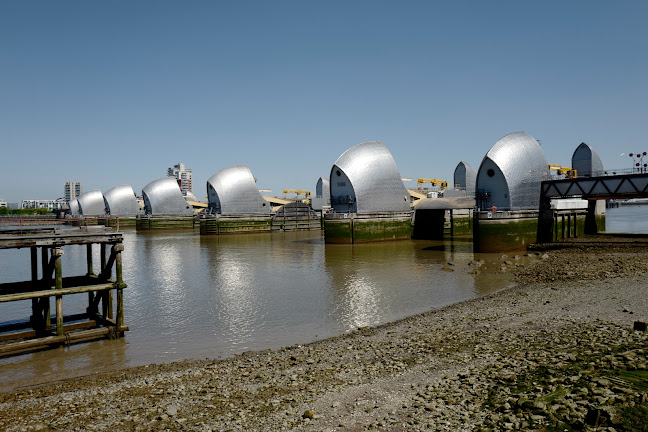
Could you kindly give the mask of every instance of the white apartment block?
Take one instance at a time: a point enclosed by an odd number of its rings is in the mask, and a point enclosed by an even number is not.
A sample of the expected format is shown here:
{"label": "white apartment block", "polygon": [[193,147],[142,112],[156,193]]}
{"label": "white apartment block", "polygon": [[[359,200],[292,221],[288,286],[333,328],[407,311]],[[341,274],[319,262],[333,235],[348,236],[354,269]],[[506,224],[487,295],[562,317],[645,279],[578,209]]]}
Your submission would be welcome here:
{"label": "white apartment block", "polygon": [[182,192],[184,196],[192,192],[192,172],[191,168],[186,168],[183,163],[179,163],[172,167],[167,169],[167,176],[171,177],[175,177]]}
{"label": "white apartment block", "polygon": [[49,211],[53,211],[58,209],[62,209],[62,208],[66,203],[63,198],[60,198],[56,200],[22,200],[21,205],[21,209],[32,209],[45,208]]}

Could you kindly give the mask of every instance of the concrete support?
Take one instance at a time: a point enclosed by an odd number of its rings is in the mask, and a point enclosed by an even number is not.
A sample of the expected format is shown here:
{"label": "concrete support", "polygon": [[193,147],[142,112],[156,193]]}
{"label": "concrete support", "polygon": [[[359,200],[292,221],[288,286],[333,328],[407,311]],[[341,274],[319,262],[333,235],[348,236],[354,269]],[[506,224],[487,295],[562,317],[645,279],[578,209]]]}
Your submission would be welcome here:
{"label": "concrete support", "polygon": [[547,197],[541,196],[540,200],[537,229],[537,237],[536,239],[537,243],[547,243],[552,241],[554,224],[554,212],[551,207],[551,200]]}
{"label": "concrete support", "polygon": [[442,209],[426,209],[424,210],[418,210],[417,209],[412,237],[416,239],[431,240],[443,240],[444,234],[445,214],[446,210]]}
{"label": "concrete support", "polygon": [[363,243],[379,241],[411,239],[412,231],[411,216],[404,213],[399,214],[383,213],[385,214],[375,213],[370,215],[364,215],[361,217],[338,217],[325,217],[324,222],[324,227],[325,243],[337,243],[346,244]]}
{"label": "concrete support", "polygon": [[585,221],[585,227],[584,227],[586,235],[593,235],[598,233],[598,229],[596,221],[596,213],[597,201],[593,200],[588,200],[588,206],[587,213]]}

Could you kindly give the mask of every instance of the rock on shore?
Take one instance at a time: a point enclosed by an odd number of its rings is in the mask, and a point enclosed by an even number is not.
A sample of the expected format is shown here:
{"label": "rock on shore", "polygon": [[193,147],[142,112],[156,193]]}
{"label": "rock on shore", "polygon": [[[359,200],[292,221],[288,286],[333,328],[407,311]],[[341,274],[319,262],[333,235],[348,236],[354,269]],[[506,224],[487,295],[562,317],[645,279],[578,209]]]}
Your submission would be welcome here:
{"label": "rock on shore", "polygon": [[178,430],[202,431],[241,430],[299,430],[309,431],[418,430],[465,431],[476,430],[644,430],[648,415],[647,331],[634,330],[634,323],[648,321],[645,278],[648,273],[648,249],[642,244],[603,249],[588,244],[565,250],[541,252],[525,267],[504,266],[503,271],[515,271],[517,286],[504,291],[378,327],[360,329],[347,335],[275,351],[247,353],[228,359],[152,365],[0,394],[0,430],[15,431],[57,430]]}

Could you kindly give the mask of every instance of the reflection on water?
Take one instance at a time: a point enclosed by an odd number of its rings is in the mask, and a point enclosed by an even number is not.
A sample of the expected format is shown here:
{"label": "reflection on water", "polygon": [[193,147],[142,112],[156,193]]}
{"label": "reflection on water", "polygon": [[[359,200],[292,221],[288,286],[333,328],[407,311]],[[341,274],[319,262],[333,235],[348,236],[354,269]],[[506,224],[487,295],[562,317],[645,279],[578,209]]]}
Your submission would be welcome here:
{"label": "reflection on water", "polygon": [[[279,347],[341,334],[359,327],[383,323],[494,291],[508,283],[504,276],[486,271],[475,275],[470,264],[474,259],[471,242],[402,241],[354,245],[325,245],[321,232],[281,233],[220,236],[201,236],[193,232],[174,233],[125,231],[124,235],[123,270],[128,288],[124,289],[126,323],[131,329],[122,340],[85,343],[58,349],[0,359],[0,389],[37,380],[48,380],[111,368],[193,358],[224,356],[245,351]],[[21,251],[0,251],[0,270],[3,281],[29,279],[29,252]],[[85,247],[66,246],[63,264],[64,277],[86,273]],[[24,319],[30,314],[28,301],[0,305],[0,323],[12,319]],[[72,296],[65,299],[66,314],[83,311],[88,296]],[[485,256],[484,268],[497,270],[499,255]],[[94,251],[96,273],[99,265],[99,248]]]}

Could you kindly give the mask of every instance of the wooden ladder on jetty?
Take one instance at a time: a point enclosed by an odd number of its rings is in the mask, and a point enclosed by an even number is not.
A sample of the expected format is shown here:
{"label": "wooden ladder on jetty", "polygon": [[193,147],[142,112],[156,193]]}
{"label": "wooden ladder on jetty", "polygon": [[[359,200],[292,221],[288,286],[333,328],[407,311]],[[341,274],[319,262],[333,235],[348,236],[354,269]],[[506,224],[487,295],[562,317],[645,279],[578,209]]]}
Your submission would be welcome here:
{"label": "wooden ladder on jetty", "polygon": [[[0,249],[10,249],[31,248],[31,280],[0,284],[0,303],[24,300],[31,300],[32,314],[27,322],[13,323],[0,323],[0,357],[52,346],[57,346],[107,337],[112,338],[121,337],[128,327],[124,325],[123,298],[123,289],[127,287],[122,278],[122,257],[120,252],[124,251],[122,233],[86,233],[80,234],[0,237]],[[82,276],[62,277],[63,245],[85,245],[87,252],[87,274]],[[63,297],[68,294],[88,293],[88,307],[84,313],[63,316]],[[94,274],[92,244],[99,244],[101,261],[99,274]],[[51,297],[55,297],[55,324],[52,324],[51,304]],[[38,277],[38,247],[41,255],[41,278]],[[113,289],[116,297],[116,317],[113,308]],[[109,246],[111,254],[106,253]]]}

